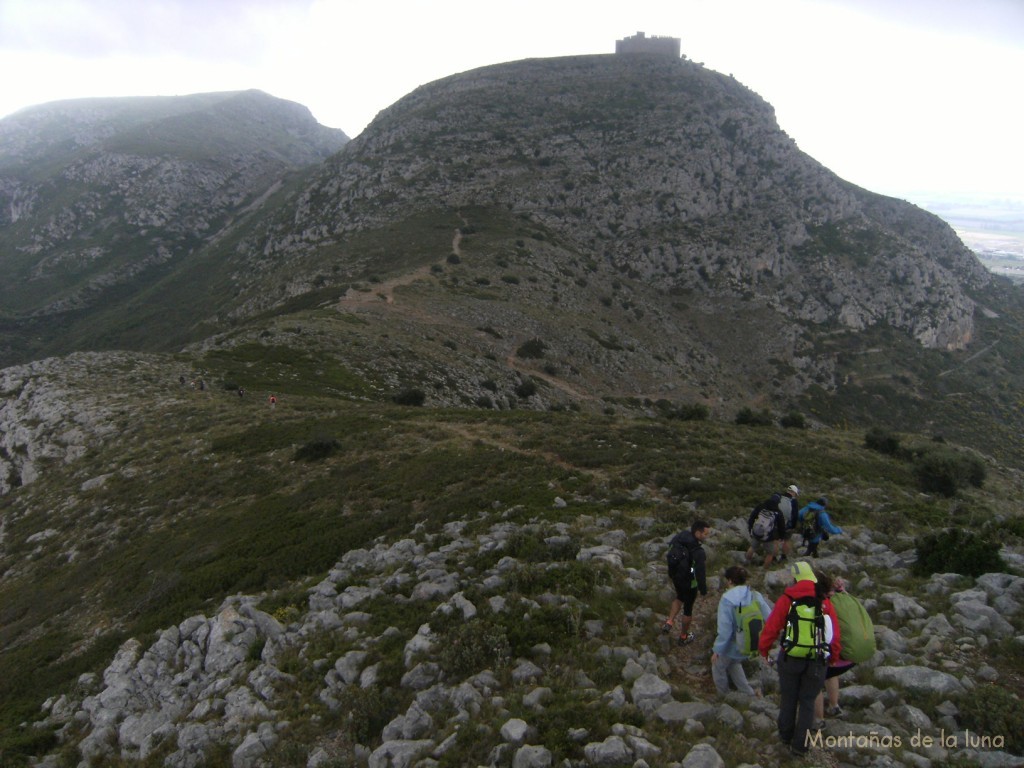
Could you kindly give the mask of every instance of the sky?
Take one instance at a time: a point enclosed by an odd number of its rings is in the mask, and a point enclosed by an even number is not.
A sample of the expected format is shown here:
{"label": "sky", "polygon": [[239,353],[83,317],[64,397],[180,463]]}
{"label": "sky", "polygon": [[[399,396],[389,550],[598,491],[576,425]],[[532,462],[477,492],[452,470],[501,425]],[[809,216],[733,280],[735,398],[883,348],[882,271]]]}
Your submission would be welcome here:
{"label": "sky", "polygon": [[638,33],[680,38],[683,55],[749,86],[773,106],[780,126],[807,153],[847,180],[871,190],[927,206],[931,199],[1007,199],[1024,203],[1024,0],[631,0],[608,4],[585,0],[518,0],[514,4],[480,0],[0,0],[0,118],[28,106],[69,98],[170,95],[255,88],[307,106],[318,121],[356,137],[376,114],[420,85],[482,66],[528,58],[613,53],[616,40]]}

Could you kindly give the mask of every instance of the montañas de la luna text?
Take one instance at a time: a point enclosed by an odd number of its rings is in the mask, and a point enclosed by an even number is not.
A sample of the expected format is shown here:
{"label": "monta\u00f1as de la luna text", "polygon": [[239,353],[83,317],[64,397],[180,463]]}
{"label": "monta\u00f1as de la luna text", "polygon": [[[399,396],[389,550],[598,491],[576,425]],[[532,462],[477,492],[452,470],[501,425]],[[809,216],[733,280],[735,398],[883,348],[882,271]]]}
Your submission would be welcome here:
{"label": "monta\u00f1as de la luna text", "polygon": [[[904,737],[892,734],[871,732],[865,734],[825,735],[820,729],[816,731],[808,731],[804,746],[825,749],[847,749],[856,748],[879,749],[898,749],[904,747]],[[948,749],[970,748],[975,749],[1003,749],[1005,745],[1004,735],[980,735],[966,730],[962,734],[956,733],[946,734],[944,729],[936,736],[923,734],[919,728],[916,733],[906,740],[911,748],[930,747],[940,747]]]}

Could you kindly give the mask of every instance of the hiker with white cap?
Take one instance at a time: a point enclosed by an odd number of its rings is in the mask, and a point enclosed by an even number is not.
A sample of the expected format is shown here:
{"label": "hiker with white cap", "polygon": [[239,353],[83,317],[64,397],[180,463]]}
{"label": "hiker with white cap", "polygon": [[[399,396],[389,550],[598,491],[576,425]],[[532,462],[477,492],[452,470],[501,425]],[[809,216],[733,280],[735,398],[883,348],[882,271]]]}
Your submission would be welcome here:
{"label": "hiker with white cap", "polygon": [[774,561],[785,561],[790,550],[788,537],[796,523],[797,499],[800,490],[794,485],[790,485],[784,492],[772,494],[768,499],[754,507],[748,518],[747,525],[750,536],[750,545],[746,554],[746,562],[751,564],[758,553],[764,553],[764,565],[766,569]]}
{"label": "hiker with white cap", "polygon": [[808,734],[814,722],[816,699],[824,684],[829,659],[839,659],[841,649],[838,619],[830,601],[817,594],[817,578],[810,564],[799,560],[789,567],[795,583],[786,589],[774,606],[764,626],[758,648],[762,657],[766,658],[779,637],[781,649],[777,660],[780,694],[780,708],[777,722],[779,737],[793,755],[802,756],[808,751],[812,737]]}

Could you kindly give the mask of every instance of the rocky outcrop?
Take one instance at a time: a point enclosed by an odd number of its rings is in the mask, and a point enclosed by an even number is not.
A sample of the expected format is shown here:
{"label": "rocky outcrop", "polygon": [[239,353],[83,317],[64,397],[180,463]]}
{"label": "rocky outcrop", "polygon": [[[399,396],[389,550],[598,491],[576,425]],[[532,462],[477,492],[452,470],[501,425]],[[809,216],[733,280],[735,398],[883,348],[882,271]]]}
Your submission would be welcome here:
{"label": "rocky outcrop", "polygon": [[[556,745],[542,741],[537,725],[558,696],[571,695],[580,720],[566,723],[564,737],[580,751],[576,766],[634,766],[679,759],[683,766],[726,765],[715,746],[727,732],[729,749],[752,749],[767,766],[786,759],[774,750],[776,698],[715,697],[700,682],[714,623],[714,605],[697,619],[708,624],[698,650],[680,657],[656,628],[658,620],[648,608],[626,609],[624,624],[606,622],[600,609],[556,590],[525,598],[509,587],[529,569],[557,567],[557,561],[526,563],[509,554],[512,543],[529,536],[564,554],[567,542],[576,544],[575,564],[597,563],[610,580],[640,592],[661,591],[667,583],[659,558],[629,565],[634,548],[659,556],[667,542],[642,533],[653,521],[611,514],[600,518],[582,516],[575,525],[451,522],[442,533],[347,551],[321,582],[310,589],[308,603],[286,625],[259,609],[257,597],[232,596],[211,617],[195,616],[158,633],[148,644],[127,640],[101,677],[79,680],[80,695],[48,700],[44,708],[50,725],[61,725],[64,739],[75,741],[83,761],[142,760],[159,748],[171,767],[203,766],[214,747],[228,748],[235,768],[282,764],[281,748],[310,767],[337,761],[380,767],[433,764],[447,756],[471,730],[488,745],[482,765],[552,766]],[[1024,759],[1006,753],[990,738],[983,748],[963,730],[956,702],[971,688],[994,680],[995,669],[970,663],[972,650],[1005,635],[1003,628],[976,628],[963,635],[940,628],[962,622],[960,606],[998,601],[1008,627],[1021,627],[1024,577],[992,573],[971,582],[954,574],[937,574],[924,587],[936,607],[930,615],[916,611],[917,598],[891,589],[907,575],[898,555],[863,529],[831,541],[837,553],[815,565],[846,576],[875,617],[880,649],[875,658],[842,679],[845,714],[829,719],[813,746],[855,762],[884,752],[895,765],[935,764],[951,758],[977,760],[986,765],[1023,765]],[[560,666],[565,656],[557,638],[535,644],[528,657],[507,658],[485,646],[450,663],[452,627],[469,622],[480,632],[494,631],[477,617],[510,615],[528,625],[558,616],[567,621],[584,612],[592,617],[561,640],[577,644],[575,671]],[[386,667],[398,665],[402,676],[394,715],[353,742],[321,729],[312,741],[290,737],[304,713],[325,706],[341,724],[367,717],[357,708],[379,699]],[[406,630],[378,623],[374,614],[390,603],[428,611],[428,622]],[[712,522],[727,538],[712,555],[718,562],[742,560],[741,520]],[[602,734],[588,731],[586,710],[607,710],[612,725]],[[786,570],[766,574],[765,587],[772,598],[789,581]],[[478,573],[472,565],[485,553],[495,554],[496,564]],[[774,686],[767,666],[753,677],[770,693]],[[921,746],[921,737],[942,729],[946,742]],[[599,685],[585,670],[616,670]],[[299,679],[319,681],[312,690]]]}

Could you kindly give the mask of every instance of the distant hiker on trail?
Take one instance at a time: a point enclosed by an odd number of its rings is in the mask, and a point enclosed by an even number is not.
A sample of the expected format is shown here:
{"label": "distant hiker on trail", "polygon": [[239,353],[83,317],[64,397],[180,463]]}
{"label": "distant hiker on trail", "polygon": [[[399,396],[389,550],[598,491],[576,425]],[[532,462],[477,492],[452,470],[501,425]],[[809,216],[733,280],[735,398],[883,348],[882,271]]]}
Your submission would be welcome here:
{"label": "distant hiker on trail", "polygon": [[274,409],[277,403],[277,399],[275,395],[271,394],[268,401],[271,409]]}
{"label": "distant hiker on trail", "polygon": [[667,557],[668,571],[675,593],[667,618],[662,627],[662,632],[668,633],[673,630],[676,617],[682,610],[681,631],[677,641],[679,645],[685,645],[693,641],[695,634],[691,629],[693,609],[698,593],[703,596],[707,596],[706,571],[706,554],[701,544],[711,533],[711,527],[706,521],[698,520],[691,525],[690,529],[680,532],[671,540]]}
{"label": "distant hiker on trail", "polygon": [[717,615],[717,634],[711,658],[712,677],[718,691],[723,695],[729,692],[729,680],[738,691],[750,695],[761,695],[748,682],[743,666],[743,661],[757,657],[759,639],[766,619],[771,611],[771,606],[760,593],[750,588],[746,583],[748,576],[746,569],[738,565],[734,565],[725,570],[724,577],[729,588],[720,599]]}
{"label": "distant hiker on trail", "polygon": [[800,509],[798,514],[799,524],[802,529],[803,542],[806,546],[806,555],[813,557],[818,557],[818,547],[821,541],[828,539],[830,535],[838,535],[843,533],[842,529],[832,523],[827,510],[828,501],[826,497],[821,497]]}
{"label": "distant hiker on trail", "polygon": [[766,659],[777,638],[782,635],[777,663],[780,692],[780,706],[777,723],[779,737],[793,755],[804,756],[809,748],[808,733],[814,723],[815,700],[824,685],[829,659],[839,659],[841,654],[840,631],[837,617],[830,601],[816,593],[817,578],[808,562],[800,561],[792,564],[790,572],[796,583],[785,590],[771,611],[759,642],[759,651]]}
{"label": "distant hiker on trail", "polygon": [[245,392],[244,388],[240,387],[239,386],[237,393],[239,397],[239,398],[243,398],[245,393]]}
{"label": "distant hiker on trail", "polygon": [[748,518],[748,531],[750,535],[750,545],[746,554],[746,560],[748,564],[752,562],[758,552],[764,552],[764,568],[769,567],[774,560],[784,561],[788,545],[787,535],[788,517],[791,512],[793,501],[798,493],[796,486],[791,485],[785,493],[776,493],[754,508]]}

